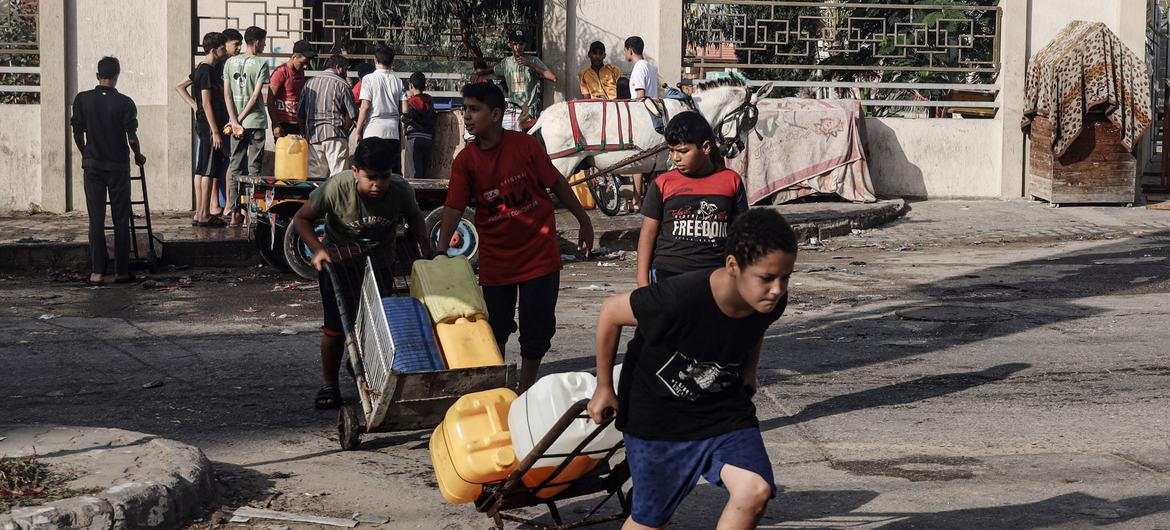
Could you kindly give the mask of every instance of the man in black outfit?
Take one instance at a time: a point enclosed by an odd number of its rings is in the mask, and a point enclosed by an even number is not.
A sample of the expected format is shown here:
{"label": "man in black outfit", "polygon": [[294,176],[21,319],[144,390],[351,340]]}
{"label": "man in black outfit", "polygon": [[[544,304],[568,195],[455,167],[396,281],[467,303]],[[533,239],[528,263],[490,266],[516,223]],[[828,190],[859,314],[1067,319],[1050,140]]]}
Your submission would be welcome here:
{"label": "man in black outfit", "polygon": [[83,155],[84,187],[89,218],[88,233],[92,272],[85,284],[92,286],[103,286],[107,267],[107,251],[104,230],[107,192],[110,199],[110,207],[115,234],[115,283],[124,283],[134,280],[129,271],[130,220],[131,210],[130,169],[130,150],[134,150],[134,162],[140,166],[145,164],[146,158],[141,152],[136,132],[138,124],[136,106],[132,100],[115,89],[120,71],[119,61],[113,57],[105,57],[98,62],[97,71],[98,85],[92,90],[79,93],[74,100],[71,122],[75,143]]}

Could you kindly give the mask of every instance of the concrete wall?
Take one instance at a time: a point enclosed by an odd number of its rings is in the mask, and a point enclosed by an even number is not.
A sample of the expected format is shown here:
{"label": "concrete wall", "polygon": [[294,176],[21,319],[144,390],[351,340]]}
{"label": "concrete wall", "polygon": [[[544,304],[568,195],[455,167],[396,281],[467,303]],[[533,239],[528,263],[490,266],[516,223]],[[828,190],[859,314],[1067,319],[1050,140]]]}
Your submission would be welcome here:
{"label": "concrete wall", "polygon": [[[263,25],[280,40],[276,45],[282,49],[298,37],[292,0],[269,0],[269,10],[283,15],[260,21],[226,10],[221,0],[66,0],[41,3],[40,21],[42,105],[0,111],[0,123],[28,124],[21,137],[11,129],[0,133],[0,169],[39,166],[37,186],[16,187],[13,180],[33,170],[0,171],[0,211],[27,209],[32,202],[49,212],[84,209],[80,158],[68,135],[68,107],[77,91],[92,87],[97,58],[109,54],[120,57],[124,68],[118,89],[135,99],[139,107],[140,135],[145,150],[152,206],[160,210],[185,210],[191,207],[191,113],[172,88],[189,73],[193,63],[192,4],[197,1],[202,15],[226,18],[231,26]],[[1110,26],[1134,51],[1144,55],[1145,2],[1138,0],[1004,0],[1000,86],[1001,111],[994,121],[871,119],[868,133],[876,185],[882,194],[931,197],[1021,197],[1027,146],[1018,127],[1022,112],[1024,80],[1028,58],[1072,19],[1101,20]],[[585,52],[589,43],[596,39],[606,43],[610,61],[628,72],[632,66],[623,60],[621,46],[627,35],[638,34],[646,41],[648,57],[658,65],[662,82],[677,83],[681,72],[682,0],[545,0],[543,58],[559,75],[559,83],[545,83],[547,103],[578,96],[576,73],[587,64]],[[223,25],[222,21],[205,21],[199,31]],[[127,26],[132,21],[133,31],[113,31]],[[12,113],[19,113],[21,121],[8,120]],[[28,159],[39,152],[38,164]]]}
{"label": "concrete wall", "polygon": [[[625,60],[623,49],[625,38],[636,35],[642,37],[646,46],[646,58],[657,65],[663,54],[662,43],[658,34],[660,6],[655,1],[633,2],[621,0],[577,0],[571,3],[572,10],[568,18],[569,46],[567,73],[571,80],[568,90],[568,97],[581,97],[577,79],[578,72],[588,66],[589,62],[586,53],[591,42],[600,41],[606,45],[608,63],[615,65],[628,75],[634,65]],[[615,12],[621,12],[621,17],[614,17]]]}
{"label": "concrete wall", "polygon": [[874,187],[879,196],[926,198],[1000,198],[1002,125],[999,120],[867,118],[864,134]]}
{"label": "concrete wall", "polygon": [[[139,128],[138,134],[148,161],[146,167],[152,208],[159,210],[185,210],[191,206],[190,112],[172,88],[191,70],[190,6],[183,1],[161,2],[154,0],[67,0],[64,4],[67,32],[65,57],[59,64],[65,68],[65,102],[71,102],[77,93],[94,87],[97,60],[108,55],[119,57],[122,69],[117,89],[134,100],[138,109]],[[68,167],[69,209],[83,211],[85,207],[81,155],[70,140],[68,147]],[[134,31],[110,31],[126,24],[127,20],[135,20]],[[49,57],[42,57],[42,68],[49,68]],[[70,115],[67,105],[65,115]]]}
{"label": "concrete wall", "polygon": [[0,105],[0,122],[7,125],[0,128],[0,211],[35,211],[43,208],[40,160],[41,143],[40,138],[40,105],[5,105]]}

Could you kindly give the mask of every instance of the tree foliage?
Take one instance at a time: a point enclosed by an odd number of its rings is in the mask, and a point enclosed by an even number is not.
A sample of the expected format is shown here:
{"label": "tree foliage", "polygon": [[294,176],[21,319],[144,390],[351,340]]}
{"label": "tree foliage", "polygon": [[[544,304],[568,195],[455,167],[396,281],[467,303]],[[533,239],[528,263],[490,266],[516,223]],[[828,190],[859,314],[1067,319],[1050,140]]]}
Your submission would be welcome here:
{"label": "tree foliage", "polygon": [[481,57],[497,57],[505,54],[504,36],[506,31],[519,27],[526,29],[532,41],[538,37],[536,24],[540,11],[540,0],[351,0],[349,10],[350,21],[370,36],[376,35],[400,49],[419,55],[437,55],[472,58]]}

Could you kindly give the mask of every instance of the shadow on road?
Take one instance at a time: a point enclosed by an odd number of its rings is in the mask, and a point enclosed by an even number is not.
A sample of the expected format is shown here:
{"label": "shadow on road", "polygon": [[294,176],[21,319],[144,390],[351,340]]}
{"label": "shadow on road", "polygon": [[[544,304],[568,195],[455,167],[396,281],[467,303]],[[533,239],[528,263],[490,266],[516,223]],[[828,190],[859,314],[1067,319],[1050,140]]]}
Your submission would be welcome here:
{"label": "shadow on road", "polygon": [[854,393],[837,396],[808,406],[793,416],[775,418],[761,422],[760,427],[763,432],[801,423],[819,418],[871,408],[911,403],[962,391],[985,384],[1004,380],[1016,373],[1032,366],[1024,363],[1009,363],[974,372],[963,372],[929,376]]}

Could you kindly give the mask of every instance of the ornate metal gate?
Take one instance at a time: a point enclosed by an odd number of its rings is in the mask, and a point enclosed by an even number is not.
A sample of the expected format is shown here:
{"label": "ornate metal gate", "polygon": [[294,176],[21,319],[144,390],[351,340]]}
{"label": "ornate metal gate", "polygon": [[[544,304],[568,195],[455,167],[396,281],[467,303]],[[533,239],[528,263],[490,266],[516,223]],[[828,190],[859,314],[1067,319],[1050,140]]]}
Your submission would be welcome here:
{"label": "ornate metal gate", "polygon": [[[425,34],[438,37],[433,40],[418,38],[422,32],[416,26],[380,24],[372,27],[355,24],[351,19],[351,6],[356,0],[194,0],[193,54],[201,54],[198,41],[204,33],[229,28],[243,29],[254,24],[268,31],[268,53],[272,55],[287,55],[296,40],[308,40],[321,54],[344,53],[353,58],[372,58],[372,50],[386,41],[393,44],[400,60],[432,63],[450,68],[452,61],[462,62],[471,59],[454,20],[444,28],[430,28]],[[501,24],[474,24],[474,30],[480,37],[485,53],[490,59],[502,52],[505,32],[517,28],[524,29],[529,36],[530,48],[539,51],[541,2],[535,1],[525,20],[516,20]],[[399,0],[399,4],[406,5],[409,0]]]}

